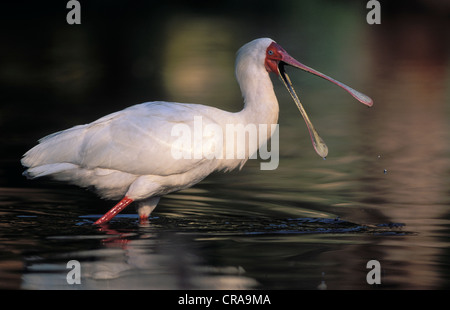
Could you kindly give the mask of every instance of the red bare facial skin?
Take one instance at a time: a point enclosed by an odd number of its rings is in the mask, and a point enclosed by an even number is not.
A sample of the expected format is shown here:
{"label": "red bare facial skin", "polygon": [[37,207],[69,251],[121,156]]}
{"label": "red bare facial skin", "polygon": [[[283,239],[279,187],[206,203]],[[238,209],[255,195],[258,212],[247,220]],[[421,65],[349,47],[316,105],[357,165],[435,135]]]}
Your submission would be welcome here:
{"label": "red bare facial skin", "polygon": [[279,76],[278,64],[283,58],[283,54],[287,54],[287,53],[281,46],[274,42],[272,42],[269,46],[266,51],[265,66],[266,70],[270,73],[274,73]]}

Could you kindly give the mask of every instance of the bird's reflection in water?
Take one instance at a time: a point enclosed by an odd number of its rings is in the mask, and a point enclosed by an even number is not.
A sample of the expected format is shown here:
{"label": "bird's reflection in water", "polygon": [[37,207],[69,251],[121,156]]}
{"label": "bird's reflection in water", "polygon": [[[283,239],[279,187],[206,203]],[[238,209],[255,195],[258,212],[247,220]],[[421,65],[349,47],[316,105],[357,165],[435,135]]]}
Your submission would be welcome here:
{"label": "bird's reflection in water", "polygon": [[[240,266],[208,266],[196,253],[194,244],[191,236],[170,232],[159,233],[152,230],[151,223],[140,223],[139,229],[127,232],[126,229],[116,229],[111,225],[106,224],[98,227],[99,231],[106,234],[100,240],[100,246],[96,249],[65,253],[49,259],[40,259],[32,258],[27,263],[27,272],[23,277],[22,288],[29,289],[249,289],[258,287],[258,281],[246,276],[244,268]],[[80,284],[69,284],[67,280],[68,273],[73,270],[65,268],[69,260],[78,260],[80,264]],[[85,238],[98,239],[99,235]]]}

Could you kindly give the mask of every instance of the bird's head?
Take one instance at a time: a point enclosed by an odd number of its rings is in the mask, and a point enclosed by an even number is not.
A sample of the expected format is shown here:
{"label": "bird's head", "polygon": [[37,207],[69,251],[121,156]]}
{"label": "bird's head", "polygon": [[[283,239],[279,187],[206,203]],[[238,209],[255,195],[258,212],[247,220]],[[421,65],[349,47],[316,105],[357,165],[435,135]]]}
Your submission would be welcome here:
{"label": "bird's head", "polygon": [[369,107],[373,105],[373,102],[371,98],[334,79],[324,74],[301,63],[288,54],[281,46],[271,39],[265,38],[257,39],[247,44],[248,45],[257,45],[253,50],[259,50],[261,56],[264,51],[264,66],[267,72],[276,74],[285,86],[299,109],[305,121],[309,131],[314,148],[321,157],[326,157],[328,150],[326,145],[317,133],[312,124],[301,103],[285,70],[285,66],[291,66],[305,71],[318,76],[339,86],[348,92],[356,99]]}

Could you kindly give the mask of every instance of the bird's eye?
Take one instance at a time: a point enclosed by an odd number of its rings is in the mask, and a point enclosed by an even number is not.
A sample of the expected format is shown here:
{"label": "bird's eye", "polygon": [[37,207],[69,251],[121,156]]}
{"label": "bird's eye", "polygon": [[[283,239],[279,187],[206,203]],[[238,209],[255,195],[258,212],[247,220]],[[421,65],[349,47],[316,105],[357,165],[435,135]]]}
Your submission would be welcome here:
{"label": "bird's eye", "polygon": [[268,55],[273,55],[274,54],[273,50],[269,50],[268,53]]}

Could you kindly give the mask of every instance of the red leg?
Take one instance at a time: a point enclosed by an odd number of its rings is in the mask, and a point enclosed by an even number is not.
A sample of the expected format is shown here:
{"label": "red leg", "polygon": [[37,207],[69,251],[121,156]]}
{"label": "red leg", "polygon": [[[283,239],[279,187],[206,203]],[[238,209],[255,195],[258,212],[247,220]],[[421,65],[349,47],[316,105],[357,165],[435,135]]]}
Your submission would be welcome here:
{"label": "red leg", "polygon": [[148,223],[148,217],[149,219],[148,215],[141,215],[139,216],[140,220],[139,222],[142,226],[143,225]]}
{"label": "red leg", "polygon": [[111,209],[93,224],[98,225],[103,224],[109,221],[126,207],[130,204],[130,203],[134,201],[126,196],[124,198]]}

